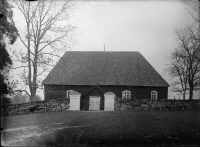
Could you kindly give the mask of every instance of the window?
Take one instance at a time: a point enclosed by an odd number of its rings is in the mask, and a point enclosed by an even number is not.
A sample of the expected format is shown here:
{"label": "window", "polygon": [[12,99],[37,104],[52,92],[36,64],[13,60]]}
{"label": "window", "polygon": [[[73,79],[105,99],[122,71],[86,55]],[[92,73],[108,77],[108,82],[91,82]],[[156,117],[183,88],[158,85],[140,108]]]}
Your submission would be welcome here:
{"label": "window", "polygon": [[155,91],[151,91],[151,100],[157,100],[157,91],[153,90]]}
{"label": "window", "polygon": [[122,91],[122,99],[131,99],[131,91],[125,90],[126,91]]}

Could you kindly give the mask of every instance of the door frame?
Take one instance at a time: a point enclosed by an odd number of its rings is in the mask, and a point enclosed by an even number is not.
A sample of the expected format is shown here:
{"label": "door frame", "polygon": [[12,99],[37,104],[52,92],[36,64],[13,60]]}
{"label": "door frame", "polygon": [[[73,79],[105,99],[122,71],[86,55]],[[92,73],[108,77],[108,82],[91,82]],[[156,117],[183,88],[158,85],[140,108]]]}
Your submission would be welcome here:
{"label": "door frame", "polygon": [[90,107],[90,102],[92,97],[98,98],[99,100],[99,110],[95,110],[98,111],[100,110],[100,102],[101,98],[100,100],[101,97],[99,96],[90,96],[89,103],[89,110],[91,110]]}

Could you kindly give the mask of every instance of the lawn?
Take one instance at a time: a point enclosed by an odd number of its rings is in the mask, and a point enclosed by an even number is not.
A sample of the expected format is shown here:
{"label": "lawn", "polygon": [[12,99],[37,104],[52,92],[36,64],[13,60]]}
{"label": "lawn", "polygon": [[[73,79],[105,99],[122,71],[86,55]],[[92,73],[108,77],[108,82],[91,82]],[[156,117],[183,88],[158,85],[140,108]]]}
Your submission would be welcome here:
{"label": "lawn", "polygon": [[40,145],[45,146],[72,146],[70,145],[77,146],[110,145],[165,145],[200,145],[200,115],[199,111],[125,111],[105,112],[101,111],[97,112],[79,111],[64,111],[62,112],[36,113],[32,114],[12,116],[7,116],[1,119],[4,130],[1,134],[3,142],[7,145],[31,145],[36,146]]}

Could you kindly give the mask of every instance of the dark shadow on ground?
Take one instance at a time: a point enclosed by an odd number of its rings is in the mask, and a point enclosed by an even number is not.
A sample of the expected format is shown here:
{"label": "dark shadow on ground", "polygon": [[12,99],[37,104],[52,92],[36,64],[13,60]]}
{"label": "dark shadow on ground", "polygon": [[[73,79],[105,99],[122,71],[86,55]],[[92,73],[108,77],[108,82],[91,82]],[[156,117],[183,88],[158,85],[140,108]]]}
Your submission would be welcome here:
{"label": "dark shadow on ground", "polygon": [[81,128],[61,130],[55,133],[55,136],[44,140],[43,145],[48,146],[115,146],[119,145],[122,146],[149,145],[160,145],[181,146],[196,146],[200,145],[199,135],[195,134],[190,133],[192,132],[187,132],[180,134],[172,134],[167,136],[167,135],[160,133],[149,136],[130,134],[129,130],[127,133],[121,133],[119,132],[115,134],[109,133],[109,131],[105,130],[100,130],[95,127],[89,127],[87,128]]}
{"label": "dark shadow on ground", "polygon": [[157,146],[165,145],[176,146],[180,145],[187,146],[200,146],[200,111],[183,111],[149,112],[142,111],[138,112],[121,112],[123,111],[115,112],[77,112],[69,111],[67,112],[58,112],[34,114],[25,115],[17,116],[9,116],[5,118],[7,123],[9,127],[7,129],[11,128],[15,128],[29,126],[37,126],[41,129],[42,133],[47,132],[45,135],[38,136],[38,134],[34,136],[25,138],[23,141],[16,142],[15,145],[22,146],[113,146],[117,145],[121,146],[146,145],[159,145]]}

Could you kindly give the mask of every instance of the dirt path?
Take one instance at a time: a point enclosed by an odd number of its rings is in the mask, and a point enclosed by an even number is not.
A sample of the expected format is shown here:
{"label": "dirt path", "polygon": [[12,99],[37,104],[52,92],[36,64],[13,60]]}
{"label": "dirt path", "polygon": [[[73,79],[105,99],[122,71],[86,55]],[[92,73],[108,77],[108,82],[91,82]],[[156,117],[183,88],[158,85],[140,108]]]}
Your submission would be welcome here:
{"label": "dirt path", "polygon": [[102,146],[109,145],[131,146],[136,145],[200,145],[199,137],[200,139],[200,112],[194,112],[184,111],[176,112],[146,112],[143,111],[139,112],[100,112],[58,112],[33,114],[17,116],[9,116],[4,119],[4,129],[1,133],[2,145],[9,146],[81,146],[91,146],[98,145]]}
{"label": "dirt path", "polygon": [[[51,135],[51,134],[55,134],[58,130],[69,129],[73,128],[90,127],[90,125],[74,126],[70,126],[63,123],[54,123],[50,125],[46,125],[28,126],[24,127],[12,128],[6,129],[1,132],[1,142],[3,146],[10,146],[14,145],[15,146],[26,145],[31,145],[27,142],[29,142],[31,140],[39,140],[39,138],[47,136],[45,137],[47,137]],[[32,145],[33,145],[37,144],[38,146],[37,142],[33,143],[35,144],[31,144]]]}

